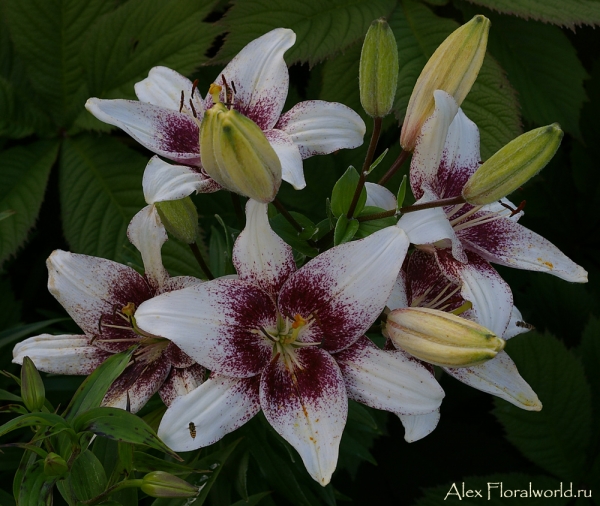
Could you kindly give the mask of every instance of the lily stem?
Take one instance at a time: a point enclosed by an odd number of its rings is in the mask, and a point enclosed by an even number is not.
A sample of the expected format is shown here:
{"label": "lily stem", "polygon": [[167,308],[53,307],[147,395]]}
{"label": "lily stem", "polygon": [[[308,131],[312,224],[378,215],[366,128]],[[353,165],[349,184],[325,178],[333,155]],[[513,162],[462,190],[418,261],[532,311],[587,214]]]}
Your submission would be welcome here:
{"label": "lily stem", "polygon": [[234,209],[240,229],[240,230],[244,229],[245,225],[245,216],[241,202],[240,196],[236,193],[230,193]]}
{"label": "lily stem", "polygon": [[354,213],[365,183],[368,170],[372,162],[379,139],[382,125],[382,118],[374,118],[374,125],[370,143],[368,149],[359,178],[357,186],[347,213],[347,218],[352,219]]}
{"label": "lily stem", "polygon": [[391,210],[359,217],[356,219],[360,222],[363,222],[390,217],[392,217],[400,213],[404,214],[417,211],[439,207],[461,204],[466,202],[460,194],[459,196],[436,200],[434,201],[402,207],[398,210]]}
{"label": "lily stem", "polygon": [[389,180],[397,171],[407,159],[410,153],[406,151],[402,150],[399,155],[390,168],[378,182],[379,185],[383,185],[389,181]]}
{"label": "lily stem", "polygon": [[207,264],[202,256],[197,243],[190,243],[189,246],[201,269],[205,275],[209,280],[213,280],[215,278]]}

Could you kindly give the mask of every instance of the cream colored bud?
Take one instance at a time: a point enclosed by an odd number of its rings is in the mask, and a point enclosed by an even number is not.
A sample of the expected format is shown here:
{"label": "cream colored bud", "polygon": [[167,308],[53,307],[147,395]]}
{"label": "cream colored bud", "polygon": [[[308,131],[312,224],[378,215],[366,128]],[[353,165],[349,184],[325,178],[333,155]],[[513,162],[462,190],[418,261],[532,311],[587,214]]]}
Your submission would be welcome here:
{"label": "cream colored bud", "polygon": [[419,359],[429,363],[446,367],[467,367],[480,364],[495,357],[505,346],[505,341],[497,336],[488,329],[476,323],[446,312],[427,308],[402,308],[393,311],[388,315],[385,332],[395,345]]}
{"label": "cream colored bud", "polygon": [[[280,160],[258,125],[234,109],[227,109],[224,104],[216,101],[213,107],[206,111],[200,130],[200,140],[201,162],[206,172],[221,185],[231,191],[264,203],[272,201],[280,188],[282,172]],[[216,92],[213,97],[218,97]]]}
{"label": "cream colored bud", "polygon": [[198,216],[196,207],[190,197],[186,197],[178,200],[158,202],[155,204],[158,213],[165,228],[170,234],[188,244],[194,243],[198,235]]}
{"label": "cream colored bud", "polygon": [[438,47],[425,66],[416,83],[410,98],[401,132],[400,143],[404,150],[413,151],[422,126],[426,119],[433,113],[435,106],[433,94],[435,90],[442,90],[451,95],[460,107],[476,79],[484,59],[486,50],[490,22],[484,15],[476,15],[473,19],[450,34],[442,44]]}
{"label": "cream colored bud", "polygon": [[393,105],[396,92],[399,68],[397,46],[394,34],[385,19],[378,19],[372,23],[366,35],[361,54],[359,73],[359,84],[361,104],[366,112],[372,117],[384,117],[389,113]]}
{"label": "cream colored bud", "polygon": [[40,411],[44,405],[45,401],[45,388],[42,379],[32,360],[27,355],[23,359],[21,373],[21,396],[26,407],[30,411]]}
{"label": "cream colored bud", "polygon": [[154,471],[145,475],[142,479],[141,491],[152,497],[163,498],[178,498],[193,497],[198,494],[199,489],[180,478],[164,471]]}
{"label": "cream colored bud", "polygon": [[479,168],[471,177],[463,188],[462,195],[467,202],[474,205],[483,205],[492,203],[508,195],[521,186],[545,167],[557,151],[563,136],[563,132],[558,124],[554,124],[536,129],[519,136],[501,149],[485,162]]}

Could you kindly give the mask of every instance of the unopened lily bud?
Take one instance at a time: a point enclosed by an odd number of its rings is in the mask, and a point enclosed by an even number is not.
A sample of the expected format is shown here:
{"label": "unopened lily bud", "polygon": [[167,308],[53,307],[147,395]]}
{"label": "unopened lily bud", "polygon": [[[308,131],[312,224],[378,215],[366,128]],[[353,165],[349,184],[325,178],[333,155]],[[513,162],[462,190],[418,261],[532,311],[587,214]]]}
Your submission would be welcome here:
{"label": "unopened lily bud", "polygon": [[199,491],[198,487],[192,485],[180,478],[164,471],[156,471],[146,474],[142,479],[141,491],[152,497],[163,498],[176,498],[193,497],[197,495]]}
{"label": "unopened lily bud", "polygon": [[198,215],[196,207],[190,197],[186,197],[178,200],[157,202],[155,205],[158,213],[164,226],[169,233],[187,244],[191,244],[195,242],[198,235]]}
{"label": "unopened lily bud", "polygon": [[558,123],[536,129],[519,136],[497,152],[483,164],[479,168],[471,177],[463,188],[462,195],[467,202],[474,205],[484,205],[497,201],[511,193],[537,174],[551,160],[558,148],[563,137],[563,133]]}
{"label": "unopened lily bud", "polygon": [[407,151],[413,151],[424,121],[433,113],[435,106],[433,94],[435,90],[443,90],[452,96],[459,107],[465,98],[477,77],[485,56],[490,22],[484,15],[477,15],[473,19],[450,34],[442,44],[438,47],[425,66],[416,83],[410,98],[401,132],[400,143],[403,149]]}
{"label": "unopened lily bud", "polygon": [[505,346],[505,341],[497,336],[488,329],[476,323],[442,311],[426,308],[402,308],[393,311],[388,315],[386,326],[386,334],[396,346],[406,351],[415,357],[429,363],[446,367],[467,367],[480,364],[495,357]]}
{"label": "unopened lily bud", "polygon": [[59,477],[65,475],[69,469],[67,464],[65,460],[59,455],[50,451],[44,460],[44,474],[49,477]]}
{"label": "unopened lily bud", "polygon": [[30,411],[40,411],[45,403],[45,388],[40,375],[33,362],[29,357],[25,356],[23,359],[21,373],[21,396],[26,407]]}
{"label": "unopened lily bud", "polygon": [[383,19],[378,19],[372,23],[366,35],[361,54],[359,73],[360,100],[365,111],[372,117],[384,117],[389,113],[393,105],[396,92],[399,67],[397,45],[394,35],[387,22]]}
{"label": "unopened lily bud", "polygon": [[231,191],[264,203],[274,200],[281,183],[282,173],[280,160],[259,126],[250,119],[233,109],[229,109],[218,100],[221,87],[213,84],[210,91],[215,105],[205,113],[200,132],[200,147],[202,164],[206,172],[221,185]]}

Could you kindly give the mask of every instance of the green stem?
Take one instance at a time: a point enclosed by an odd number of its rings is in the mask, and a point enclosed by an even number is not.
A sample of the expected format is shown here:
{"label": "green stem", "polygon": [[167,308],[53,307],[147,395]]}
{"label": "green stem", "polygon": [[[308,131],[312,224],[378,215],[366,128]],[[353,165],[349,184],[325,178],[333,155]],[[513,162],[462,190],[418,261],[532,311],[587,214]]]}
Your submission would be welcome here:
{"label": "green stem", "polygon": [[215,279],[214,275],[213,275],[201,254],[197,243],[190,243],[189,246],[201,269],[207,278],[207,279],[211,280]]}
{"label": "green stem", "polygon": [[390,178],[394,175],[401,166],[408,158],[410,153],[406,151],[402,150],[399,155],[390,168],[378,182],[379,185],[383,185],[388,182]]}
{"label": "green stem", "polygon": [[143,479],[135,479],[131,480],[125,480],[118,483],[107,489],[103,492],[97,496],[93,498],[86,501],[82,501],[81,504],[88,505],[93,505],[103,500],[111,494],[125,488],[140,487],[143,483]]}
{"label": "green stem", "polygon": [[[294,228],[298,233],[303,233],[304,229],[287,210],[279,200],[276,198],[271,202],[276,208],[284,217]],[[317,247],[317,243],[309,238],[306,242],[312,247]]]}
{"label": "green stem", "polygon": [[369,146],[363,165],[355,192],[347,213],[347,218],[352,219],[354,213],[365,183],[368,170],[372,162],[381,132],[382,122],[382,118],[374,118],[374,126]]}
{"label": "green stem", "polygon": [[460,194],[459,196],[443,199],[441,199],[425,203],[401,207],[399,210],[391,210],[359,217],[355,218],[360,222],[365,222],[394,216],[399,212],[403,214],[433,208],[461,204],[466,202]]}

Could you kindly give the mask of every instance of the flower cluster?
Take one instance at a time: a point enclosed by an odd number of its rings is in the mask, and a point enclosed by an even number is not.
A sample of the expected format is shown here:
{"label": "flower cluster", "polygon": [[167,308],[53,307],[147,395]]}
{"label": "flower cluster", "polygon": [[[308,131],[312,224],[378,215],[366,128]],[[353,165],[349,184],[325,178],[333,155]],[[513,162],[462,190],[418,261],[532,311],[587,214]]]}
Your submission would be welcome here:
{"label": "flower cluster", "polygon": [[[268,207],[283,181],[300,190],[305,186],[302,159],[360,145],[366,128],[359,115],[344,105],[319,101],[301,102],[282,115],[289,79],[283,55],[296,41],[292,30],[277,28],[249,44],[217,76],[204,100],[194,83],[170,69],[158,67],[134,87],[139,101],[89,99],[87,109],[101,120],[120,128],[157,155],[148,162],[142,183],[147,206],[131,220],[127,236],[142,255],[144,274],[109,260],[55,250],[48,260],[49,289],[83,331],[83,335],[38,335],[15,346],[14,361],[21,364],[28,356],[42,372],[88,375],[110,355],[135,347],[131,362],[106,395],[103,404],[138,412],[156,391],[167,406],[157,434],[174,451],[190,451],[213,444],[261,411],[274,429],[297,450],[312,478],[326,486],[335,470],[350,399],[399,415],[408,442],[427,436],[436,426],[444,393],[433,373],[432,363],[460,381],[527,410],[541,410],[541,402],[503,349],[506,340],[529,329],[514,304],[511,289],[490,264],[547,272],[571,282],[587,282],[587,273],[542,237],[517,223],[523,212],[504,197],[482,205],[472,200],[510,191],[512,169],[522,181],[541,169],[557,148],[561,131],[554,126],[521,142],[511,164],[502,162],[501,185],[487,165],[480,163],[478,127],[459,109],[483,62],[489,22],[481,15],[452,34],[431,58],[414,88],[402,130],[401,145],[412,154],[410,185],[417,203],[404,208],[385,187],[364,181],[369,171],[363,171],[336,226],[311,243],[320,253],[298,268],[293,250],[271,227]],[[197,241],[197,210],[189,196],[224,189],[247,197],[245,226],[233,245],[232,257],[237,275],[205,280],[188,277],[170,277],[162,263],[161,250],[170,233],[191,245],[202,263]],[[379,19],[367,37],[361,63],[361,98],[376,124],[391,109],[397,80],[397,53],[391,30]],[[358,240],[347,230],[364,186],[367,206],[376,206],[388,217],[402,216],[390,226],[375,227]],[[387,344],[380,348],[367,335],[382,332]]]}

